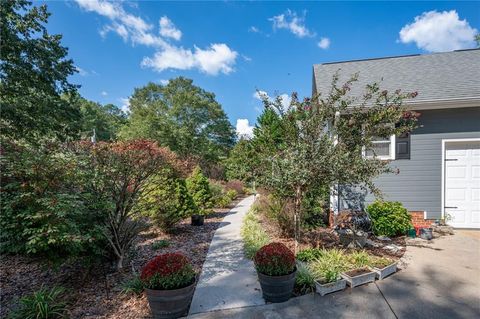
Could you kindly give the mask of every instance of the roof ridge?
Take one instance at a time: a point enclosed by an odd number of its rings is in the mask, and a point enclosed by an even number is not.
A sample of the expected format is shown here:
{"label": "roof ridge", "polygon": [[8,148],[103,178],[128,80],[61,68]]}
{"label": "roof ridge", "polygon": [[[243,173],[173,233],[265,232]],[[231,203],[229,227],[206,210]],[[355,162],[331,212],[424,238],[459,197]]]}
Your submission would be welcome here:
{"label": "roof ridge", "polygon": [[360,59],[348,60],[331,62],[327,62],[318,64],[314,64],[314,66],[319,65],[326,65],[337,64],[355,62],[369,61],[380,60],[389,59],[404,58],[408,57],[429,56],[443,54],[450,54],[455,52],[459,52],[470,51],[480,50],[480,48],[474,48],[470,49],[463,49],[445,52],[439,52],[424,54],[410,54],[406,55],[390,56],[382,57],[370,58]]}

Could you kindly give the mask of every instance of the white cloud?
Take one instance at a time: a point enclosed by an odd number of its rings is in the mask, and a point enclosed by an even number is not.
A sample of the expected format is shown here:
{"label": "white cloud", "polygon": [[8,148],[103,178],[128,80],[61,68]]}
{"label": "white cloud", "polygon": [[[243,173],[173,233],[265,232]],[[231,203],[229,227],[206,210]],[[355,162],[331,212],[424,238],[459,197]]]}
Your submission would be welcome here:
{"label": "white cloud", "polygon": [[168,79],[161,79],[160,78],[159,83],[164,86],[168,85],[169,81]]}
{"label": "white cloud", "polygon": [[296,12],[288,9],[285,13],[275,16],[268,20],[273,22],[273,29],[287,29],[296,36],[300,38],[307,37],[311,37],[315,36],[315,33],[309,30],[305,25],[305,19],[306,11],[304,11],[302,16],[298,16]]}
{"label": "white cloud", "polygon": [[120,98],[119,100],[121,104],[120,108],[125,112],[129,112],[130,110],[130,98],[128,97],[126,98]]}
{"label": "white cloud", "polygon": [[255,33],[260,33],[260,31],[257,27],[253,26],[249,26],[251,27],[247,30],[250,32]]}
{"label": "white cloud", "polygon": [[[269,100],[270,102],[274,102],[275,98],[276,97],[272,97],[266,92],[261,90],[257,90],[257,91],[253,93],[253,97],[258,100],[262,101],[265,99]],[[280,98],[283,110],[287,110],[291,103],[291,96],[287,94],[284,93],[277,96]]]}
{"label": "white cloud", "polygon": [[88,76],[88,72],[85,70],[77,66],[75,67],[78,72],[80,76]]}
{"label": "white cloud", "polygon": [[247,119],[237,119],[236,126],[236,132],[239,137],[252,138],[253,136],[253,130],[254,126],[250,126],[249,124],[249,120]]}
{"label": "white cloud", "polygon": [[166,16],[162,16],[159,22],[160,28],[160,35],[177,40],[177,41],[181,39],[182,33],[179,29],[177,29],[171,20]]}
{"label": "white cloud", "polygon": [[120,2],[109,2],[102,0],[75,0],[83,10],[94,12],[111,20],[111,23],[104,26],[100,33],[103,38],[109,33],[113,32],[120,36],[124,41],[129,41],[134,45],[138,44],[156,48],[156,52],[150,57],[144,57],[141,63],[141,67],[148,67],[160,72],[169,69],[188,70],[193,69],[197,69],[207,74],[216,75],[220,73],[227,74],[232,73],[239,53],[229,48],[225,43],[214,43],[204,49],[195,46],[191,49],[173,45],[166,40],[166,38],[180,40],[182,34],[168,17],[164,16],[159,20],[159,36],[153,33],[153,26],[139,17],[126,12]]}
{"label": "white cloud", "polygon": [[318,46],[322,49],[328,49],[330,46],[330,39],[326,37],[322,37],[318,43]]}
{"label": "white cloud", "polygon": [[220,73],[228,74],[234,71],[234,66],[238,53],[232,50],[225,44],[211,44],[209,48],[205,49],[201,49],[195,46],[194,51],[180,47],[171,46],[169,45],[162,50],[155,53],[153,57],[148,57],[144,58],[141,64],[144,67],[149,67],[160,72],[166,69],[171,68],[185,70],[196,68],[209,75],[216,75]]}
{"label": "white cloud", "polygon": [[474,28],[472,28],[466,20],[460,20],[458,13],[454,10],[441,12],[431,11],[422,13],[422,15],[415,17],[415,21],[404,26],[399,33],[401,43],[408,43],[414,42],[421,49],[432,52],[440,52],[471,48],[475,46],[474,36],[479,32]]}
{"label": "white cloud", "polygon": [[102,91],[101,94],[102,96],[106,96],[109,94],[105,91]]}
{"label": "white cloud", "polygon": [[263,101],[263,99],[268,98],[266,99],[270,99],[269,94],[268,96],[267,92],[260,90],[258,90],[253,93],[253,97],[261,101]]}

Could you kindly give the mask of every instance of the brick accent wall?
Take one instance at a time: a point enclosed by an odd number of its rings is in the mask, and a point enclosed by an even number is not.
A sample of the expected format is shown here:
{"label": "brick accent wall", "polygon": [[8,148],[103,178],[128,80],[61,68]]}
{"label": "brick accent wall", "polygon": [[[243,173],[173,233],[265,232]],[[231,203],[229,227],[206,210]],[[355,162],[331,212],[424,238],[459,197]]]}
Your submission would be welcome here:
{"label": "brick accent wall", "polygon": [[425,219],[424,216],[424,212],[422,211],[410,211],[412,223],[414,227],[420,228],[427,227],[431,227],[431,224],[436,220],[432,219]]}

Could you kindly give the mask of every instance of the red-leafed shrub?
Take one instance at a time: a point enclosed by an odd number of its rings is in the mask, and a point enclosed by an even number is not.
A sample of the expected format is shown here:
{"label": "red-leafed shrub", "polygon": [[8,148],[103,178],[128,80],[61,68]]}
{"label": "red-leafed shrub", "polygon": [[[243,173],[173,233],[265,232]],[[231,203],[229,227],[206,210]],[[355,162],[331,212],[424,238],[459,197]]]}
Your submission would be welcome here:
{"label": "red-leafed shrub", "polygon": [[140,276],[145,288],[160,290],[168,290],[179,289],[191,285],[195,279],[195,273],[189,260],[187,257],[180,253],[166,253],[156,257],[147,263],[143,268]]}
{"label": "red-leafed shrub", "polygon": [[264,246],[258,250],[254,258],[254,262],[257,270],[258,271],[263,274],[271,276],[280,276],[289,274],[293,272],[295,268],[295,257],[292,251],[285,246],[284,244],[280,243],[271,243]]}
{"label": "red-leafed shrub", "polygon": [[242,181],[238,180],[231,180],[226,183],[225,188],[228,190],[234,190],[238,193],[236,194],[244,194],[244,184]]}

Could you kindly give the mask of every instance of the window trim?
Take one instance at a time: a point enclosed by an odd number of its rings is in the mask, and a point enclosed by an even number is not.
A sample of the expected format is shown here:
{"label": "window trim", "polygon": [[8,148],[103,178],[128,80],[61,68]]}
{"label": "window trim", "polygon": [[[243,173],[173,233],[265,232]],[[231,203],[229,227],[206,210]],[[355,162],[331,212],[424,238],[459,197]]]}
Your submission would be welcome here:
{"label": "window trim", "polygon": [[[366,150],[365,145],[362,149],[362,155],[366,158],[374,158],[382,160],[395,160],[396,152],[395,146],[396,138],[394,134],[390,136],[389,143],[390,141],[389,150],[389,155],[371,156],[366,155]],[[388,142],[386,140],[384,141],[372,141],[373,145],[375,142],[379,143],[386,142],[384,143]]]}

